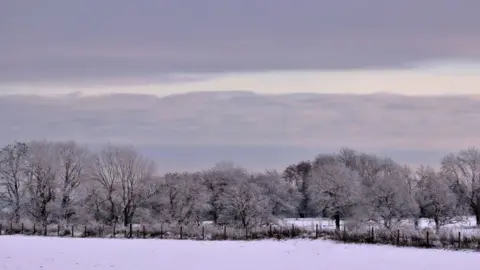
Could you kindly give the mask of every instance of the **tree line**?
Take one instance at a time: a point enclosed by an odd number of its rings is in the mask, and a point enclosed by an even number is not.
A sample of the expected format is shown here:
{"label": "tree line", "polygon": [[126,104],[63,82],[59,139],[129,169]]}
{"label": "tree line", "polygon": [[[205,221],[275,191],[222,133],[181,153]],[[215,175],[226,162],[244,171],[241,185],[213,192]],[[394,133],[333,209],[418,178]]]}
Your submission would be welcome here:
{"label": "tree line", "polygon": [[66,225],[96,222],[107,225],[140,223],[147,224],[167,223],[183,225],[192,225],[211,220],[214,224],[236,226],[245,228],[274,223],[280,218],[291,217],[326,217],[335,220],[336,227],[340,229],[340,219],[358,222],[376,222],[389,229],[405,219],[413,220],[417,225],[420,218],[428,218],[434,221],[437,229],[467,215],[475,215],[478,227],[480,223],[480,151],[474,147],[447,155],[441,160],[439,168],[424,166],[414,168],[399,164],[390,158],[382,157],[345,148],[336,153],[319,155],[314,159],[290,165],[283,172],[273,171],[253,173],[231,163],[221,162],[209,169],[196,172],[174,172],[161,175],[157,172],[155,162],[139,153],[134,147],[109,144],[96,151],[72,141],[55,142],[44,141],[10,143],[0,150],[0,212],[2,220],[16,223],[26,220],[45,226],[53,223]]}

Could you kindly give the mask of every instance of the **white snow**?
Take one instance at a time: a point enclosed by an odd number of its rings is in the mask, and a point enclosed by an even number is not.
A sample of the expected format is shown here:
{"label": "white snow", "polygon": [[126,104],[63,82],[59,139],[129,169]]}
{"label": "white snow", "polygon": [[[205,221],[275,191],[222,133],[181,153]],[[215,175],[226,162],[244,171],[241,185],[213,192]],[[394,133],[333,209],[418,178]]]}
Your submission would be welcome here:
{"label": "white snow", "polygon": [[319,240],[313,241],[309,240],[236,242],[213,242],[147,239],[147,240],[98,239],[50,238],[18,236],[0,236],[0,269],[5,270],[94,270],[151,270],[162,269],[233,270],[260,269],[291,270],[295,269],[344,270],[366,269],[371,270],[427,270],[476,269],[480,263],[480,253],[469,252],[433,250],[366,245],[347,245]]}

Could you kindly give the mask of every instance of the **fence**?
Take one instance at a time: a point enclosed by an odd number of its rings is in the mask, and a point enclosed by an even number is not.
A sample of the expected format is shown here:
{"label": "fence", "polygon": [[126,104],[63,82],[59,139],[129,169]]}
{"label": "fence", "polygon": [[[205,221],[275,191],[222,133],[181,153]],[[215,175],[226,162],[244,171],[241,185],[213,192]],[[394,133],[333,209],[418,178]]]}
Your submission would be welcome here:
{"label": "fence", "polygon": [[29,235],[84,238],[113,238],[142,239],[153,238],[157,239],[202,240],[248,240],[275,239],[279,240],[299,238],[308,239],[326,239],[348,243],[381,244],[410,247],[474,250],[480,251],[480,235],[468,235],[451,231],[440,235],[427,230],[423,232],[418,231],[412,232],[397,230],[386,230],[371,228],[364,230],[349,231],[345,227],[341,230],[324,229],[316,225],[314,229],[304,227],[271,225],[248,229],[235,227],[207,225],[199,226],[181,226],[166,224],[151,226],[142,225],[114,226],[73,225],[68,227],[59,225],[38,226],[34,224],[29,227],[22,224],[17,225],[11,223],[7,225],[0,223],[0,235]]}

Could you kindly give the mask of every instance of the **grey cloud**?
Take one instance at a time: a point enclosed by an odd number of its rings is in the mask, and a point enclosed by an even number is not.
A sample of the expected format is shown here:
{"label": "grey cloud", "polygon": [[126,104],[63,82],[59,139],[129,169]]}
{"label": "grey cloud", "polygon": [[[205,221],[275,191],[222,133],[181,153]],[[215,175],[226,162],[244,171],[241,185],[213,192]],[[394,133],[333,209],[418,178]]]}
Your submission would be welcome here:
{"label": "grey cloud", "polygon": [[159,73],[172,72],[235,71],[250,70],[340,68],[398,65],[407,62],[434,58],[455,57],[471,58],[480,56],[480,17],[476,14],[480,7],[480,2],[476,0],[425,0],[421,1],[341,0],[337,1],[317,0],[264,0],[148,1],[107,0],[101,1],[88,0],[78,1],[50,0],[46,1],[5,0],[0,9],[0,81],[54,81],[111,80],[122,77],[154,76]]}
{"label": "grey cloud", "polygon": [[96,145],[108,142],[134,144],[162,160],[162,165],[168,168],[207,166],[221,159],[228,159],[252,166],[269,166],[276,167],[300,159],[306,159],[321,151],[332,152],[341,147],[348,146],[363,150],[390,154],[400,157],[402,161],[412,163],[428,163],[438,159],[442,153],[480,144],[480,110],[480,99],[466,96],[448,97],[414,97],[391,95],[331,95],[323,94],[259,95],[248,92],[235,92],[213,93],[199,93],[176,95],[160,98],[154,96],[121,94],[90,97],[67,96],[60,98],[49,98],[38,96],[0,96],[0,125],[2,129],[0,143],[7,143],[16,140],[45,139],[57,140],[72,139],[86,143]]}

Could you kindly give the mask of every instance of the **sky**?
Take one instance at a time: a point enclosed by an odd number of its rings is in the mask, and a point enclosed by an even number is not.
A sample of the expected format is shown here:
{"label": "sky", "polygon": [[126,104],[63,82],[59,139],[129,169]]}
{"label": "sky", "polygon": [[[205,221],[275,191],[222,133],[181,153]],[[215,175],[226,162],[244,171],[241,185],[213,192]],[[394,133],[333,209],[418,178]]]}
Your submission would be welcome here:
{"label": "sky", "polygon": [[[480,70],[480,1],[476,0],[221,0],[41,0],[0,0],[0,110],[1,142],[25,139],[74,139],[99,143],[113,141],[160,146],[176,145],[181,148],[159,150],[167,161],[179,152],[177,166],[188,166],[185,156],[196,158],[191,163],[205,160],[205,153],[213,153],[209,162],[232,156],[236,160],[249,160],[262,167],[269,161],[283,165],[287,160],[273,160],[279,158],[311,157],[311,150],[342,146],[378,148],[382,151],[398,152],[409,161],[438,159],[442,153],[478,143],[479,134]],[[313,93],[369,94],[377,92],[409,95],[414,97],[379,95],[368,96],[288,95],[276,96],[271,94]],[[76,93],[60,99],[48,99],[29,96],[11,97],[4,94],[58,95]],[[254,92],[268,95],[241,94],[228,97],[209,93],[229,90]],[[153,96],[126,96],[90,97],[109,93],[139,93]],[[259,144],[267,148],[270,156],[251,161],[251,156],[258,156]],[[456,98],[417,97],[423,95],[459,95],[477,96]],[[182,147],[188,143],[204,147],[187,154]],[[196,91],[208,93],[159,98],[164,96]]]}
{"label": "sky", "polygon": [[476,94],[480,86],[480,0],[413,0],[393,1],[371,0],[241,0],[189,0],[165,1],[90,0],[76,1],[54,0],[4,0],[0,5],[0,93],[32,93],[51,94],[77,92],[92,94],[115,92],[153,93],[159,95],[195,91],[249,90],[265,93],[315,92],[320,93],[359,93],[386,92],[408,94]]}

